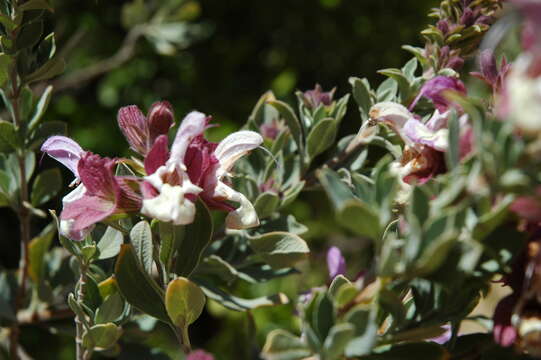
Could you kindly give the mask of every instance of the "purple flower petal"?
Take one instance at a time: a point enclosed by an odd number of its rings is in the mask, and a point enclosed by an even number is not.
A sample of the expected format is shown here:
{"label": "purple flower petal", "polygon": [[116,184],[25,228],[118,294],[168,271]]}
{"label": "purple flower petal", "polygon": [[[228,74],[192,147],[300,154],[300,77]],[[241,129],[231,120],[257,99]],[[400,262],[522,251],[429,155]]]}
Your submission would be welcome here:
{"label": "purple flower petal", "polygon": [[73,140],[64,136],[51,136],[43,144],[40,151],[47,153],[51,157],[58,161],[68,168],[78,179],[79,177],[78,168],[77,170],[78,163],[85,151]]}
{"label": "purple flower petal", "polygon": [[328,250],[327,255],[327,263],[329,274],[331,280],[335,278],[336,276],[345,274],[346,270],[346,263],[344,258],[339,248],[333,246]]}
{"label": "purple flower petal", "polygon": [[409,108],[411,110],[413,109],[420,99],[420,98],[425,97],[431,100],[436,108],[442,113],[446,111],[451,104],[445,96],[445,92],[452,91],[462,94],[466,94],[466,89],[463,83],[458,79],[450,77],[441,76],[437,76],[425,83],[421,89],[418,95],[412,103]]}

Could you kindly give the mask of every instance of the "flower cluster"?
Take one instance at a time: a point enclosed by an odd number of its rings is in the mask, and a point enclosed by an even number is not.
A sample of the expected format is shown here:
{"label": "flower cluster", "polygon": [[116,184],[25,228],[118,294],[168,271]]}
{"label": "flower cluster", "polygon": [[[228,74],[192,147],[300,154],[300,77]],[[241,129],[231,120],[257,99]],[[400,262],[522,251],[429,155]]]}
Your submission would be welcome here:
{"label": "flower cluster", "polygon": [[[172,106],[165,101],[153,104],[147,117],[135,106],[122,107],[118,113],[118,124],[132,149],[143,157],[132,160],[103,158],[83,149],[72,139],[61,136],[54,136],[45,141],[41,150],[64,165],[74,173],[77,187],[63,198],[63,209],[60,217],[62,234],[74,240],[81,240],[91,231],[94,225],[111,217],[131,213],[139,213],[158,220],[181,225],[193,222],[196,210],[195,202],[198,197],[210,208],[227,211],[226,226],[230,228],[241,229],[257,226],[259,221],[253,205],[245,196],[228,185],[227,178],[235,162],[250,151],[258,147],[264,139],[253,131],[240,131],[231,134],[219,143],[210,142],[204,138],[204,131],[209,127],[210,117],[195,111],[188,114],[180,124],[170,150],[168,132],[174,123]],[[120,164],[130,167],[131,175],[117,175],[116,169]]]}

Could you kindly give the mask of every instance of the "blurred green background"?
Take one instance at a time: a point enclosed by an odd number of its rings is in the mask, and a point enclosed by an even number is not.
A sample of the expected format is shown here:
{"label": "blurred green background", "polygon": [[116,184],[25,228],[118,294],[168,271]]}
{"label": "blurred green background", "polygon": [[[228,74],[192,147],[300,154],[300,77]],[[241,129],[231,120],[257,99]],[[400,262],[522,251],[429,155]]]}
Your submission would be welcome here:
{"label": "blurred green background", "polygon": [[[86,149],[108,156],[128,155],[127,145],[116,125],[116,112],[121,105],[136,104],[145,111],[156,100],[169,100],[175,109],[177,122],[190,110],[195,109],[211,115],[221,126],[212,130],[211,137],[220,138],[243,125],[260,95],[271,88],[280,99],[294,101],[294,90],[309,90],[318,82],[327,90],[337,86],[337,98],[350,91],[348,76],[366,77],[375,85],[384,79],[375,73],[380,68],[399,67],[411,57],[400,48],[402,44],[421,45],[420,31],[430,20],[426,15],[429,8],[438,4],[436,0],[288,0],[262,1],[231,0],[81,1],[55,0],[49,28],[56,33],[59,52],[63,54],[67,63],[66,72],[52,82],[59,88],[49,107],[47,119],[67,121],[70,135]],[[306,237],[313,251],[310,262],[303,269],[310,277],[297,275],[252,289],[239,287],[238,295],[255,296],[282,290],[292,297],[325,280],[324,251],[330,243],[342,247],[351,263],[364,255],[362,242],[348,237],[339,229],[333,227],[332,219],[326,213],[326,198],[320,193],[306,193],[290,209],[310,230]],[[267,331],[277,326],[296,328],[291,306],[255,311],[255,325],[261,329],[256,338],[246,315],[229,312],[211,305],[202,319],[191,327],[195,347],[204,347],[218,354],[220,359],[235,359],[238,349],[230,344],[253,340],[260,345]],[[18,261],[18,227],[15,216],[5,209],[0,209],[0,267],[16,268]],[[71,358],[71,339],[47,336],[45,331],[22,339],[43,358]],[[156,17],[175,22],[175,27],[157,28],[153,36],[140,36],[128,48],[130,53],[115,66],[115,55],[122,46],[129,31],[142,22],[153,21]],[[354,104],[350,103],[350,110],[342,124],[342,134],[356,132],[360,123]],[[51,354],[44,354],[42,345],[47,337]],[[70,344],[61,357],[58,351],[64,344]],[[57,166],[47,158],[41,166]],[[64,170],[66,184],[71,181],[71,175]],[[353,278],[357,269],[353,266],[348,270]],[[59,208],[59,200],[49,205]]]}

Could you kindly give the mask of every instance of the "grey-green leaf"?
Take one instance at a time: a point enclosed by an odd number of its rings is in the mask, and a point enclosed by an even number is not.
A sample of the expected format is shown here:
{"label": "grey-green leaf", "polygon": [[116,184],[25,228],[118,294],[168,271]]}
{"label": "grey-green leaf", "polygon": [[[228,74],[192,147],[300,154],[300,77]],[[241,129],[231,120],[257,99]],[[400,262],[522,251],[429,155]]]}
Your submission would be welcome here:
{"label": "grey-green leaf", "polygon": [[150,226],[147,221],[141,221],[135,225],[130,232],[130,238],[138,258],[146,272],[150,274],[152,270],[153,260],[153,251],[152,234]]}

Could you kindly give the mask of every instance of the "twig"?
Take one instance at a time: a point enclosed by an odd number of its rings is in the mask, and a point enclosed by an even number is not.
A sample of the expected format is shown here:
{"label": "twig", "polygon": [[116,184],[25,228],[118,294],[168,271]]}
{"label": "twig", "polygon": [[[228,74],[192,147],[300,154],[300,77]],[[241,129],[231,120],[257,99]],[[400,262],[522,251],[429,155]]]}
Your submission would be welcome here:
{"label": "twig", "polygon": [[69,75],[64,76],[53,82],[53,86],[56,92],[72,88],[78,88],[82,86],[87,82],[96,77],[106,73],[120,66],[132,58],[135,52],[135,48],[137,41],[143,34],[144,26],[134,26],[128,33],[120,49],[111,57],[100,61],[88,66],[88,67],[78,70]]}

